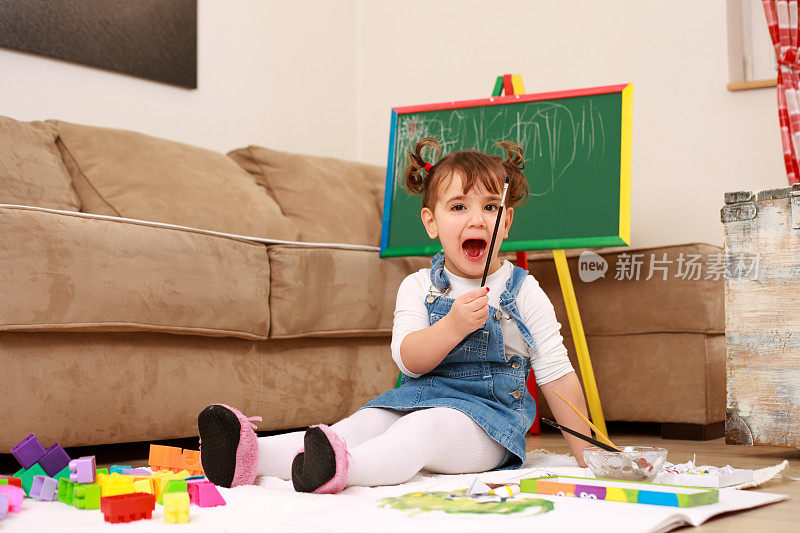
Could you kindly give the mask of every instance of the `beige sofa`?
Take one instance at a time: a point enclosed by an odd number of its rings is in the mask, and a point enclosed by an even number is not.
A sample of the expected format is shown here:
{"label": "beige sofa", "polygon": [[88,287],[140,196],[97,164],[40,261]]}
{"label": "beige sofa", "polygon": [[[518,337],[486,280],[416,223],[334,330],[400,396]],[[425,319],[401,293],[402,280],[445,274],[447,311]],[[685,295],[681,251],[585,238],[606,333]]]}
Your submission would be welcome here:
{"label": "beige sofa", "polygon": [[[184,437],[196,434],[196,414],[212,401],[234,405],[250,416],[262,415],[261,429],[276,430],[335,421],[394,384],[397,372],[389,351],[395,292],[405,275],[429,265],[428,257],[380,259],[378,250],[385,169],[375,166],[249,147],[226,155],[137,133],[58,122],[21,122],[0,116],[0,436],[0,452],[6,452],[27,433],[68,446]],[[611,275],[591,283],[580,282],[574,256],[570,262],[606,419],[685,424],[704,435],[724,418],[724,355],[721,280],[616,281]],[[554,303],[568,349],[574,352],[552,259],[542,253],[530,255],[532,271]],[[714,254],[720,248],[695,244],[651,251],[676,257],[681,253]],[[619,251],[604,256],[612,266]]]}

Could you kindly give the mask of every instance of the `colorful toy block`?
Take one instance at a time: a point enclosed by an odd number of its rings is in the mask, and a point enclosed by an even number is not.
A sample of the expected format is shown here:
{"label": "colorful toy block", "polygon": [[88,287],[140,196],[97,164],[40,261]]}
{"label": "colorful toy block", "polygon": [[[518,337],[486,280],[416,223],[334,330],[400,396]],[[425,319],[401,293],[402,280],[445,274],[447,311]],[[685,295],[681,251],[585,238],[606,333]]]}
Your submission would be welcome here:
{"label": "colorful toy block", "polygon": [[69,505],[73,505],[73,500],[74,486],[76,485],[67,478],[60,478],[59,481],[58,494],[57,496],[59,501]]}
{"label": "colorful toy block", "polygon": [[208,481],[203,481],[188,484],[188,492],[190,496],[190,502],[200,507],[213,507],[221,505],[226,505],[226,503],[214,484]]}
{"label": "colorful toy block", "polygon": [[175,447],[158,445],[151,445],[149,459],[148,463],[153,471],[166,470],[177,473],[183,470],[187,470],[187,475],[203,474],[200,458],[200,452],[196,450],[183,449]]}
{"label": "colorful toy block", "polygon": [[44,455],[38,462],[45,472],[47,476],[53,477],[64,468],[68,467],[71,459],[61,445],[57,442],[55,442],[46,450]]}
{"label": "colorful toy block", "polygon": [[89,484],[79,484],[75,485],[73,493],[73,504],[76,508],[83,509],[100,509],[101,491],[100,486],[94,483]]}
{"label": "colorful toy block", "polygon": [[52,478],[47,476],[37,475],[33,479],[29,495],[33,498],[44,501],[53,501],[57,499],[58,486],[59,482]]}
{"label": "colorful toy block", "polygon": [[147,468],[129,468],[121,471],[120,473],[123,475],[148,476],[152,474]]}
{"label": "colorful toy block", "polygon": [[72,460],[69,462],[70,480],[75,483],[93,483],[95,479],[96,471],[95,456],[87,456]]}
{"label": "colorful toy block", "polygon": [[133,493],[104,497],[101,498],[100,508],[104,516],[105,521],[112,523],[128,522],[143,519],[150,519],[155,506],[155,495],[144,493]]}
{"label": "colorful toy block", "polygon": [[38,475],[46,475],[43,469],[38,463],[34,463],[30,468],[22,469],[13,475],[20,478],[22,488],[27,496],[30,494],[30,490],[33,482],[33,478]]}
{"label": "colorful toy block", "polygon": [[185,492],[172,492],[164,494],[163,498],[164,512],[164,519],[166,523],[185,523],[189,521],[189,514],[190,500],[189,495]]}
{"label": "colorful toy block", "polygon": [[187,484],[186,480],[176,479],[168,481],[165,489],[165,493],[187,492]]}
{"label": "colorful toy block", "polygon": [[17,488],[22,488],[21,480],[19,477],[5,476],[0,476],[0,485],[11,485],[19,487]]}
{"label": "colorful toy block", "polygon": [[149,460],[148,463],[153,471],[166,470],[176,472],[182,468],[182,449],[176,447],[150,444]]}
{"label": "colorful toy block", "polygon": [[54,475],[52,477],[57,480],[60,480],[61,478],[65,478],[69,479],[70,473],[69,467],[67,466],[61,470]]}
{"label": "colorful toy block", "polygon": [[118,473],[110,474],[100,473],[96,476],[95,481],[101,488],[101,494],[103,497],[119,495],[125,494],[129,494],[134,492],[133,482],[134,480],[132,476],[124,476]]}
{"label": "colorful toy block", "polygon": [[162,499],[161,497],[166,487],[167,482],[172,479],[175,479],[175,474],[167,470],[162,470],[153,473],[152,478],[154,486],[155,494],[158,502],[161,503]]}
{"label": "colorful toy block", "polygon": [[155,483],[153,479],[149,478],[143,479],[134,480],[133,484],[135,492],[140,492],[147,493],[155,495]]}
{"label": "colorful toy block", "polygon": [[0,494],[6,495],[8,512],[16,513],[19,512],[24,498],[24,490],[18,487],[10,485],[0,486]]}
{"label": "colorful toy block", "polygon": [[8,496],[5,494],[0,494],[0,520],[4,519],[6,517],[8,510]]}
{"label": "colorful toy block", "polygon": [[30,434],[13,447],[11,448],[11,452],[17,460],[23,469],[29,469],[34,464],[38,462],[45,454],[44,448],[34,434]]}
{"label": "colorful toy block", "polygon": [[131,469],[131,465],[112,465],[110,468],[110,473],[118,473],[123,474],[124,472],[122,471]]}
{"label": "colorful toy block", "polygon": [[184,449],[182,458],[183,460],[183,468],[189,471],[191,475],[195,475],[203,473],[200,457],[200,451]]}

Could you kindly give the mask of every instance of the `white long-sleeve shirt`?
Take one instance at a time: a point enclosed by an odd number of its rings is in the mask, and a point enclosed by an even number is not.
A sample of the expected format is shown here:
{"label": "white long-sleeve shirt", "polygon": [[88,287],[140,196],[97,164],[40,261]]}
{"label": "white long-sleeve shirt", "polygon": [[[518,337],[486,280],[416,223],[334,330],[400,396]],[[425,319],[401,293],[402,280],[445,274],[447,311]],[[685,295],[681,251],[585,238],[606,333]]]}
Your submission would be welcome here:
{"label": "white long-sleeve shirt", "polygon": [[[530,357],[537,384],[541,386],[573,371],[560,331],[561,324],[556,320],[554,309],[550,301],[533,276],[527,275],[516,296],[518,312],[531,334],[536,346],[536,351],[530,350],[514,320],[504,311],[501,326],[506,354]],[[430,269],[426,268],[407,276],[399,286],[394,317],[391,348],[393,359],[404,374],[411,377],[421,376],[408,370],[403,363],[400,353],[400,345],[407,334],[429,327],[429,320],[425,302],[431,288]],[[505,259],[500,269],[487,277],[486,284],[489,288],[489,305],[502,310],[499,304],[500,297],[513,270],[513,265]],[[451,287],[447,297],[454,299],[465,293],[480,287],[480,279],[458,277],[445,268]],[[433,294],[441,294],[434,286]]]}

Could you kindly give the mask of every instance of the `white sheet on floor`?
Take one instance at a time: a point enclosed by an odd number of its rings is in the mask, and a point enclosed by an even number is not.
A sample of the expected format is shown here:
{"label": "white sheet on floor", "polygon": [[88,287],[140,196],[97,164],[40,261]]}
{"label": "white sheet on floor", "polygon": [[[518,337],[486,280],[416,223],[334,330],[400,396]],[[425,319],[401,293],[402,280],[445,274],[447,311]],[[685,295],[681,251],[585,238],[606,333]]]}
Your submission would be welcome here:
{"label": "white sheet on floor", "polygon": [[[212,532],[227,531],[239,533],[257,530],[261,532],[388,532],[417,533],[450,531],[484,533],[501,528],[550,528],[554,531],[631,532],[666,531],[685,524],[699,525],[711,517],[721,513],[754,507],[786,499],[785,495],[727,489],[720,490],[720,503],[687,509],[638,504],[585,500],[563,497],[544,497],[556,503],[553,512],[535,516],[459,515],[440,513],[424,513],[412,516],[403,511],[379,507],[378,500],[419,491],[446,491],[468,487],[475,478],[474,474],[447,476],[421,473],[405,484],[385,487],[351,487],[336,495],[299,494],[294,492],[290,482],[272,478],[258,478],[259,485],[220,490],[228,505],[222,507],[203,509],[192,506],[190,523],[186,530]],[[1,532],[98,531],[176,531],[175,526],[163,522],[163,507],[157,505],[152,519],[129,523],[124,526],[104,523],[102,512],[78,510],[59,502],[42,502],[26,499],[20,513],[8,515],[0,524]],[[516,471],[499,471],[480,474],[480,480],[490,483],[517,481],[522,478],[553,474],[582,476],[586,472],[570,457],[532,450],[528,455],[524,468]],[[543,497],[523,493],[522,497]]]}

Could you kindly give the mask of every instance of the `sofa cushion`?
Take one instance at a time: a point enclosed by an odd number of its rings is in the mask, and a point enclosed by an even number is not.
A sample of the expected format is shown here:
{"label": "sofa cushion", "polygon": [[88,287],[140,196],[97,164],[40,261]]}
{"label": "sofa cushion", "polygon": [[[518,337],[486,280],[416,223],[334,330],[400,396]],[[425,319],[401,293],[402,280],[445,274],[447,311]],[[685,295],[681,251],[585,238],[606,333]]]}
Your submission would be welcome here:
{"label": "sofa cushion", "polygon": [[377,166],[331,158],[292,154],[254,146],[229,152],[230,156],[253,176],[276,199],[284,214],[294,222],[300,231],[300,240],[308,242],[356,244],[378,246],[380,241],[385,169]]}
{"label": "sofa cushion", "polygon": [[269,268],[265,246],[256,243],[194,231],[162,227],[151,223],[125,221],[78,213],[69,214],[36,208],[0,207],[0,319],[0,331],[131,331],[144,330],[215,336],[232,336],[255,339],[266,338],[269,326],[268,294]]}
{"label": "sofa cushion", "polygon": [[299,233],[293,223],[282,214],[276,202],[250,176],[224,154],[130,131],[86,126],[50,120],[58,131],[62,154],[71,173],[85,212],[169,223],[235,234],[284,240],[295,240]]}
{"label": "sofa cushion", "polygon": [[409,274],[430,265],[429,258],[419,257],[381,259],[376,251],[366,251],[325,246],[306,247],[289,245],[269,246],[269,254],[271,274],[270,301],[269,305],[271,317],[270,338],[352,336],[391,335],[397,290],[403,279]]}
{"label": "sofa cushion", "polygon": [[[724,277],[718,269],[722,262],[722,248],[710,244],[696,243],[598,253],[609,267],[604,276],[592,281],[583,282],[578,271],[580,250],[573,250],[568,255],[568,263],[581,320],[586,335],[613,335],[670,332],[682,332],[715,334],[724,333]],[[552,252],[545,254],[529,255],[529,269],[554,305],[557,319],[562,325],[562,336],[572,336]],[[635,269],[625,266],[640,264],[638,278]]]}
{"label": "sofa cushion", "polygon": [[56,132],[52,126],[43,122],[20,122],[7,117],[0,116],[0,203],[45,207],[54,209],[80,211],[80,202],[72,186],[70,176],[62,161],[55,144]]}

